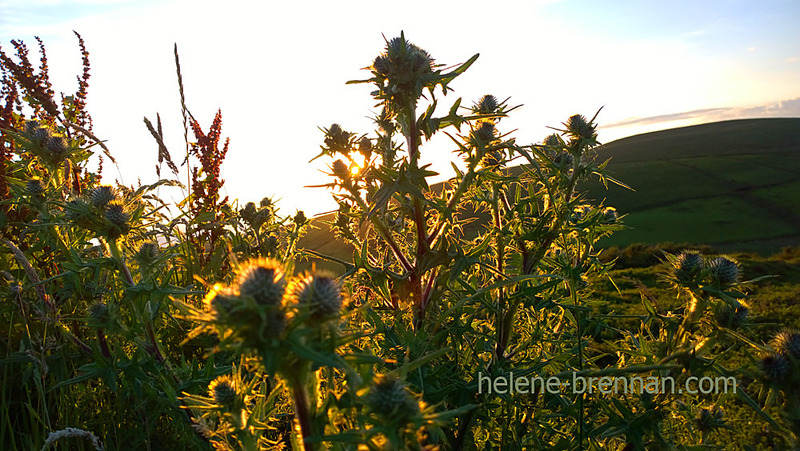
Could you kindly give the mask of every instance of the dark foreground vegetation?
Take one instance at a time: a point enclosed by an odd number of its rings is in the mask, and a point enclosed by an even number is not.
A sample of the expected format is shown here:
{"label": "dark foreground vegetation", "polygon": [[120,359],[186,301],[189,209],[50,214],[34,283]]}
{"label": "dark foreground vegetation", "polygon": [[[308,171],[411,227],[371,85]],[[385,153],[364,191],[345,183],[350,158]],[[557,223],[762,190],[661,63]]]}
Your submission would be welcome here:
{"label": "dark foreground vegetation", "polygon": [[[375,131],[351,132],[336,123],[323,129],[321,158],[330,163],[326,184],[340,206],[327,225],[334,238],[314,244],[309,219],[301,212],[283,217],[269,198],[242,206],[220,195],[222,164],[229,148],[223,137],[220,111],[205,129],[190,111],[175,50],[186,144],[187,173],[182,175],[163,139],[160,117],[144,119],[158,153],[158,181],[140,186],[102,185],[102,168],[115,160],[93,127],[86,105],[90,64],[83,40],[77,35],[84,66],[77,93],[57,96],[50,82],[44,44],[35,63],[23,43],[12,40],[13,54],[0,51],[0,245],[0,320],[5,325],[0,348],[0,444],[4,449],[444,449],[792,449],[800,445],[800,335],[797,331],[798,251],[790,249],[774,257],[723,255],[708,247],[600,249],[597,243],[628,232],[619,211],[586,190],[592,183],[615,184],[597,141],[596,119],[573,114],[541,143],[518,144],[502,121],[517,107],[488,94],[472,103],[444,96],[479,56],[454,66],[442,65],[402,35],[388,41],[357,83],[371,84],[376,105]],[[445,185],[430,187],[424,144],[436,133],[447,133],[463,164]],[[168,205],[155,194],[161,185],[183,188],[185,200]],[[628,391],[609,391],[609,383],[639,379]],[[777,193],[769,198],[776,206],[783,202]],[[563,384],[589,380],[583,388]],[[512,170],[512,160],[526,163]],[[326,261],[336,272],[321,269]]]}

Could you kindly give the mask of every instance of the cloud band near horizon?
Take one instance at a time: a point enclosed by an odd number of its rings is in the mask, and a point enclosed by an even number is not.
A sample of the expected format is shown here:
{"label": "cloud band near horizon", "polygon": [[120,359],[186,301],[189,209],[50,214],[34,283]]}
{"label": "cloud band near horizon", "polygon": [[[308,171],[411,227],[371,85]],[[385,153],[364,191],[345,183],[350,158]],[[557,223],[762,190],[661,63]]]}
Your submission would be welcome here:
{"label": "cloud band near horizon", "polygon": [[751,107],[725,107],[700,109],[677,113],[645,117],[637,117],[602,125],[599,129],[610,129],[637,126],[644,126],[677,121],[696,120],[703,123],[737,119],[764,118],[773,117],[800,117],[800,97]]}

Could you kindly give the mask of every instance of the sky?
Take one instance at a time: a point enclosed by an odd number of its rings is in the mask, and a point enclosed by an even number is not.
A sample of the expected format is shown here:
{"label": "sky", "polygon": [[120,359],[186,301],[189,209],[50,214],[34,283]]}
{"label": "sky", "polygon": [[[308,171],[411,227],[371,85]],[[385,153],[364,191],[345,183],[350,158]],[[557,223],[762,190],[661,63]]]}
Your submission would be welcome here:
{"label": "sky", "polygon": [[[337,122],[353,133],[375,133],[371,117],[377,110],[368,85],[345,85],[345,81],[370,77],[366,69],[388,40],[403,31],[408,40],[428,51],[440,64],[454,65],[480,54],[474,65],[449,86],[455,90],[439,100],[442,116],[459,96],[468,106],[487,93],[523,106],[500,124],[501,131],[515,130],[518,144],[537,143],[573,114],[597,115],[601,143],[643,132],[730,119],[758,117],[800,117],[800,3],[795,0],[582,1],[569,0],[422,2],[327,1],[279,2],[152,0],[0,0],[0,47],[12,54],[11,39],[22,39],[36,56],[36,35],[45,42],[55,92],[74,93],[81,68],[75,30],[84,37],[92,66],[88,102],[96,135],[105,140],[117,160],[117,168],[107,163],[103,174],[110,184],[115,178],[128,185],[156,182],[157,147],[142,120],[162,118],[167,146],[176,162],[182,161],[185,151],[173,47],[178,46],[188,108],[206,131],[218,109],[222,110],[223,136],[230,137],[230,147],[222,169],[225,194],[241,203],[273,197],[284,215],[299,209],[313,215],[335,208],[329,190],[305,187],[331,181],[324,173],[330,160],[309,161],[319,153],[323,128]],[[452,176],[453,145],[448,138],[434,138],[420,153],[443,180]]]}

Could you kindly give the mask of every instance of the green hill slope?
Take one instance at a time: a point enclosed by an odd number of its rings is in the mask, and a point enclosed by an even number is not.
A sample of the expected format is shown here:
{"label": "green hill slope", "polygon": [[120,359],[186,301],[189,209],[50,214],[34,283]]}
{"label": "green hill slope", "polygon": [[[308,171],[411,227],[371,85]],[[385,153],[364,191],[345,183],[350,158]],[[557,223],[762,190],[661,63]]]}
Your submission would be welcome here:
{"label": "green hill slope", "polygon": [[[625,216],[624,223],[631,228],[603,241],[601,246],[622,246],[638,242],[651,244],[669,241],[682,243],[707,244],[728,251],[776,252],[783,246],[800,246],[800,118],[737,120],[679,128],[633,136],[606,144],[597,151],[601,160],[612,158],[608,168],[613,176],[632,187],[634,192],[614,185],[607,190],[597,182],[583,187],[589,197],[615,207]],[[332,220],[329,216],[315,219],[315,226],[301,242],[301,246],[347,260],[352,257],[353,250],[334,240],[329,228],[322,222]]]}
{"label": "green hill slope", "polygon": [[800,244],[800,118],[738,120],[680,128],[634,136],[610,143],[600,148],[600,158],[612,158],[608,167],[614,176],[631,186],[635,192],[612,185],[607,192],[598,184],[586,186],[594,199],[606,199],[607,204],[616,206],[626,217],[625,222],[631,229],[605,240],[604,245],[624,245],[636,242],[653,243],[666,241],[708,244],[721,248],[769,253],[779,250],[781,246]]}

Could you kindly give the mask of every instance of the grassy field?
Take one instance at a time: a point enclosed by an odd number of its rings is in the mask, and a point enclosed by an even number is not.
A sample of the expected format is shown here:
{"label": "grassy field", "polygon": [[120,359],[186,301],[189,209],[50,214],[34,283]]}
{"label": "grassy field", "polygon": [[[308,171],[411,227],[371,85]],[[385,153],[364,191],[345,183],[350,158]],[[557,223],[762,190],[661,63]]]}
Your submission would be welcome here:
{"label": "grassy field", "polygon": [[619,233],[600,244],[605,246],[671,241],[713,245],[726,250],[750,251],[766,254],[778,252],[781,247],[800,244],[800,175],[800,119],[753,119],[722,122],[650,133],[622,139],[603,146],[599,151],[600,158],[612,158],[608,168],[616,178],[630,185],[635,191],[613,186],[606,192],[598,183],[588,187],[591,198],[602,199],[626,215],[625,222],[632,229]]}

